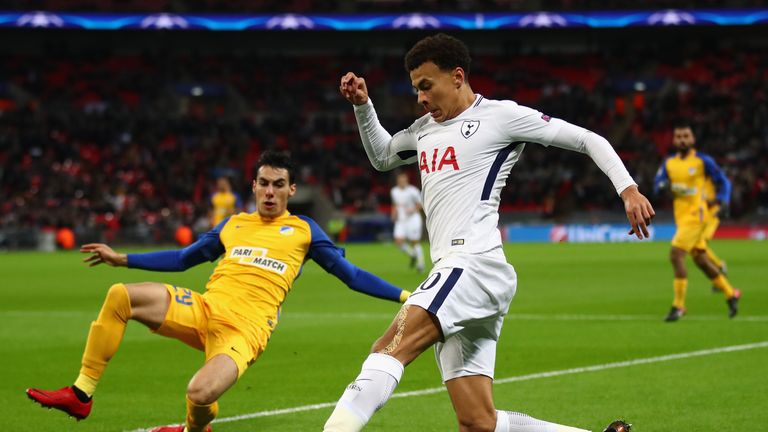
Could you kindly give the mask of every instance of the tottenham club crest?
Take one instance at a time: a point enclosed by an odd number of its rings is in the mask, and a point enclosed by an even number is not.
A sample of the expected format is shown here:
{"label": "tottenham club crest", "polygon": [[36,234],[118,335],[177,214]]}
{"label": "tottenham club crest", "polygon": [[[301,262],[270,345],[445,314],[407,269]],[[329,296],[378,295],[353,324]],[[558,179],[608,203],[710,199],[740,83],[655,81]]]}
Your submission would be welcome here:
{"label": "tottenham club crest", "polygon": [[462,136],[466,139],[472,136],[479,128],[480,122],[472,120],[464,120],[461,126],[461,132]]}

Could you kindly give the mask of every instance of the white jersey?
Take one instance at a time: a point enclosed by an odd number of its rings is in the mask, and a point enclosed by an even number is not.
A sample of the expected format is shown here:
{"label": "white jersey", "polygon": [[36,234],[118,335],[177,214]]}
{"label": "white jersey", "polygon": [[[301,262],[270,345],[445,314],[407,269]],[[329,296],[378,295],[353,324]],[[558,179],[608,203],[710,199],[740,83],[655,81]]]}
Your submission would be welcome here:
{"label": "white jersey", "polygon": [[587,153],[609,177],[619,193],[635,183],[609,143],[600,136],[561,120],[555,119],[511,101],[488,100],[477,94],[474,103],[457,117],[438,123],[428,114],[416,120],[409,128],[391,137],[379,123],[371,101],[354,107],[365,150],[374,167],[380,170],[392,169],[403,164],[418,163],[421,176],[423,203],[432,256],[434,263],[450,253],[482,253],[501,246],[502,240],[498,227],[500,195],[511,169],[518,160],[527,142],[551,145]]}
{"label": "white jersey", "polygon": [[421,204],[421,198],[419,189],[412,185],[408,185],[403,188],[396,186],[391,189],[391,193],[392,205],[396,208],[398,222],[406,221],[410,216],[417,215],[418,217],[419,207]]}

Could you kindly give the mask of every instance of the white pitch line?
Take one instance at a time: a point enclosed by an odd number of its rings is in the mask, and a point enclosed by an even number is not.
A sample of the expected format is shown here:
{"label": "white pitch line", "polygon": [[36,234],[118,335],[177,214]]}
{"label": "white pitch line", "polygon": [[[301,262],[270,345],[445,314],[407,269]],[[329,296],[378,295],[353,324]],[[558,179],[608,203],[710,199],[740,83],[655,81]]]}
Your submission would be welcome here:
{"label": "white pitch line", "polygon": [[[631,360],[590,366],[543,372],[498,379],[494,380],[494,385],[525,381],[613,369],[705,356],[716,354],[751,350],[763,348],[768,348],[768,341],[722,347]],[[337,402],[322,403],[295,407],[263,411],[216,419],[212,423],[226,423],[257,418],[310,411],[334,407]],[[401,398],[421,396],[445,392],[445,388],[441,386],[419,390],[395,393],[391,398]],[[152,428],[146,429],[136,429],[127,432],[146,432]]]}

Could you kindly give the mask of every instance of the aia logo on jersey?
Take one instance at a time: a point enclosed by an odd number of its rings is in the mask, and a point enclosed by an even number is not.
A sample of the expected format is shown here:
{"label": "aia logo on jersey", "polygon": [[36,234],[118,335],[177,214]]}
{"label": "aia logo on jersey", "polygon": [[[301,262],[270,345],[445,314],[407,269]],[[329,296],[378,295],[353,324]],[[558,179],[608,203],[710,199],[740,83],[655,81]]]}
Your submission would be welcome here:
{"label": "aia logo on jersey", "polygon": [[443,151],[442,155],[439,155],[440,149],[434,148],[430,156],[426,151],[421,151],[419,158],[419,165],[420,171],[427,173],[440,171],[446,168],[450,167],[454,170],[459,170],[459,166],[456,157],[454,148],[450,146]]}
{"label": "aia logo on jersey", "polygon": [[462,122],[461,128],[461,133],[464,138],[467,139],[475,133],[479,129],[480,121],[466,120]]}

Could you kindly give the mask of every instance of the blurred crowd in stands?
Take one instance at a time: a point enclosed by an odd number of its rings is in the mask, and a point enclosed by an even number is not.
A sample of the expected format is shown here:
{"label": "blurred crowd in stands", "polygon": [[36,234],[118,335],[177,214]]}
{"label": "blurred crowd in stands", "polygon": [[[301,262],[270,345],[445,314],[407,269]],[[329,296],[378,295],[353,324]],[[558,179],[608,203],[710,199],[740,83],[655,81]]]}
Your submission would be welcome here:
{"label": "blurred crowd in stands", "polygon": [[198,12],[221,13],[358,13],[381,12],[395,13],[413,11],[427,12],[520,11],[550,10],[555,11],[588,10],[690,8],[717,8],[730,7],[737,8],[765,6],[766,0],[648,0],[641,2],[630,0],[354,0],[230,0],[226,1],[216,0],[11,0],[3,2],[3,10],[24,10],[130,12],[172,12],[179,13]]}
{"label": "blurred crowd in stands", "polygon": [[[399,55],[358,54],[303,56],[272,56],[239,54],[199,55],[165,52],[137,55],[57,53],[46,55],[5,55],[0,79],[0,228],[51,226],[115,228],[207,224],[210,194],[217,176],[230,176],[236,191],[248,202],[254,162],[265,148],[288,149],[300,167],[298,182],[319,186],[339,209],[351,214],[387,210],[393,175],[373,171],[362,149],[351,107],[337,94],[340,74],[352,69],[365,77],[383,124],[394,134],[421,114]],[[644,191],[650,194],[653,175],[670,148],[672,124],[679,119],[691,121],[698,135],[700,149],[712,155],[725,169],[734,184],[730,214],[737,219],[768,213],[768,54],[745,46],[676,52],[627,50],[577,54],[475,55],[469,78],[474,91],[488,98],[508,98],[596,131],[611,141]],[[543,218],[566,218],[571,212],[593,209],[621,210],[621,204],[604,176],[585,155],[529,144],[502,194],[502,211],[539,212]],[[418,171],[414,164],[407,171],[418,185]],[[670,200],[657,199],[660,208]]]}

